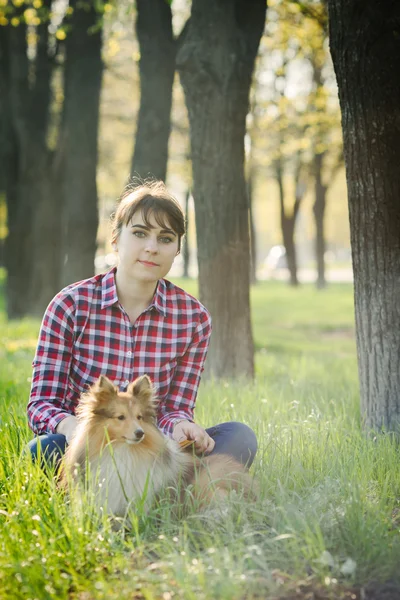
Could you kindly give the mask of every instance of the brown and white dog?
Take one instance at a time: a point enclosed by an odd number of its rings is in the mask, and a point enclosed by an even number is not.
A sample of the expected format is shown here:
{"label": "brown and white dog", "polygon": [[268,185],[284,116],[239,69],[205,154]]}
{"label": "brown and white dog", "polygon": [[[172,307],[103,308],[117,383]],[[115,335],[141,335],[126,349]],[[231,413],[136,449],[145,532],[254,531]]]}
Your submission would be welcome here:
{"label": "brown and white dog", "polygon": [[180,496],[183,500],[187,488],[202,510],[213,500],[226,497],[232,489],[247,497],[254,497],[254,482],[244,466],[229,456],[218,454],[200,459],[193,455],[192,450],[183,450],[176,441],[165,436],[156,426],[156,402],[151,382],[147,375],[143,375],[130,384],[126,392],[119,392],[110,380],[103,375],[83,396],[77,409],[78,428],[66,452],[63,467],[63,485],[70,479],[75,482],[86,480],[98,506],[102,506],[109,514],[119,517],[125,517],[129,509],[143,502],[144,508],[148,509],[157,494],[167,487],[180,487]]}

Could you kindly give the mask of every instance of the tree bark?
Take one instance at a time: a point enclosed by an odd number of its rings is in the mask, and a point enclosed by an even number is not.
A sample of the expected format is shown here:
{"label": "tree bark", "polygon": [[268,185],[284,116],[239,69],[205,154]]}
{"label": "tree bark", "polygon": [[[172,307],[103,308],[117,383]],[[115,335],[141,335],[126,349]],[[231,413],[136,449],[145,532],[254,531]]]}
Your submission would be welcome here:
{"label": "tree bark", "polygon": [[70,0],[70,6],[74,9],[70,21],[71,27],[66,39],[65,92],[61,137],[57,161],[62,167],[62,192],[61,281],[62,286],[90,277],[94,274],[94,262],[98,222],[96,172],[97,168],[98,150],[97,142],[99,118],[99,105],[103,66],[101,56],[102,32],[97,23],[98,16],[92,2],[89,8],[76,0]]}
{"label": "tree bark", "polygon": [[325,234],[324,221],[326,205],[326,197],[327,187],[323,184],[322,177],[322,171],[323,161],[325,153],[317,153],[314,157],[315,196],[315,199],[313,209],[315,220],[316,231],[315,244],[315,253],[317,265],[317,275],[316,286],[318,289],[322,289],[326,287],[325,267],[325,252],[326,248],[325,241]]}
{"label": "tree bark", "polygon": [[136,31],[140,49],[140,60],[139,65],[141,93],[140,98],[140,104],[131,173],[144,178],[150,175],[162,180],[166,179],[168,155],[168,144],[171,126],[170,121],[175,64],[176,45],[173,36],[171,7],[166,0],[137,0],[137,12]]}
{"label": "tree bark", "polygon": [[330,44],[338,85],[341,109],[348,192],[351,239],[354,275],[355,309],[362,417],[367,428],[398,431],[400,422],[400,200],[400,171],[399,167],[400,143],[400,4],[394,0],[384,3],[377,3],[373,0],[330,0]]}
{"label": "tree bark", "polygon": [[189,116],[193,173],[193,194],[195,202],[198,251],[200,298],[210,311],[213,318],[213,333],[207,365],[208,372],[217,377],[254,376],[254,350],[251,328],[249,294],[250,260],[247,193],[244,172],[244,146],[245,122],[249,104],[249,92],[255,59],[265,20],[266,0],[193,0],[191,15],[186,35],[178,52],[177,63],[184,89]]}

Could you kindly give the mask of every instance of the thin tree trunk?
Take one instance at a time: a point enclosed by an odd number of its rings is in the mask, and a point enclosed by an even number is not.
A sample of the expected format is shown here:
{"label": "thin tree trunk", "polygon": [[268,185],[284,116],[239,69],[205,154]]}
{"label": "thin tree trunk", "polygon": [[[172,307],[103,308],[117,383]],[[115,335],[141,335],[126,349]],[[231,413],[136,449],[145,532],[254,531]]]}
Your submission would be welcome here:
{"label": "thin tree trunk", "polygon": [[[313,208],[316,232],[315,237],[315,254],[317,266],[317,271],[316,288],[321,289],[326,288],[325,265],[325,238],[324,221],[326,202],[327,187],[323,183],[323,168],[326,152],[317,150],[318,145],[324,144],[324,127],[317,129],[317,137],[315,141],[315,145],[313,161],[313,165],[315,188],[314,204]],[[324,86],[322,74],[322,64],[318,59],[318,55],[311,57],[310,63],[311,63],[313,75],[313,81],[316,92],[323,90]],[[313,107],[312,110],[319,110]]]}
{"label": "thin tree trunk", "polygon": [[131,173],[144,178],[150,175],[165,181],[166,176],[168,156],[168,144],[171,126],[170,121],[175,64],[176,45],[173,37],[171,8],[167,0],[137,0],[137,12],[136,31],[140,49],[140,104]]}
{"label": "thin tree trunk", "polygon": [[283,170],[281,162],[279,158],[276,163],[276,178],[279,190],[280,210],[280,217],[283,242],[286,252],[287,267],[289,272],[289,282],[291,286],[296,287],[299,285],[298,277],[297,273],[298,269],[297,262],[297,255],[295,241],[294,239],[296,222],[302,196],[298,195],[296,190],[296,196],[294,206],[291,214],[288,215],[285,204],[285,195],[283,177]]}
{"label": "thin tree trunk", "polygon": [[2,63],[1,42],[0,45],[0,196],[6,193],[7,178],[6,175],[6,166],[8,147],[8,120],[6,114],[6,108],[4,104],[4,93],[5,95],[4,85],[2,79]]}
{"label": "thin tree trunk", "polygon": [[94,29],[97,24],[98,15],[93,5],[88,8],[77,0],[71,0],[70,5],[73,9],[70,23],[71,27],[66,39],[65,92],[62,132],[60,142],[60,153],[56,161],[62,165],[62,225],[61,252],[62,270],[61,285],[67,285],[93,275],[98,223],[96,172],[97,168],[98,150],[97,142],[99,118],[99,104],[103,66],[101,57],[102,33],[98,28]]}
{"label": "thin tree trunk", "polygon": [[247,195],[248,199],[249,221],[250,249],[250,281],[253,285],[257,283],[257,247],[256,230],[254,222],[253,205],[253,181],[254,177],[253,170],[250,166],[247,182]]}
{"label": "thin tree trunk", "polygon": [[326,196],[327,188],[323,185],[322,178],[322,166],[325,153],[317,153],[314,157],[315,196],[315,200],[313,209],[315,220],[316,233],[315,242],[315,252],[317,264],[317,275],[316,286],[318,289],[322,289],[326,287],[325,267],[325,253],[326,249],[324,227],[324,221],[326,205]]}
{"label": "thin tree trunk", "polygon": [[400,145],[400,46],[399,39],[400,5],[397,1],[378,3],[373,0],[330,0],[330,44],[338,84],[341,109],[349,205],[350,224],[354,277],[356,327],[362,416],[367,428],[398,431],[400,423],[400,232],[400,171],[399,167]]}
{"label": "thin tree trunk", "polygon": [[184,41],[178,52],[177,62],[185,94],[189,115],[193,169],[193,194],[195,202],[198,250],[200,297],[213,316],[213,332],[208,361],[208,371],[217,377],[254,376],[254,350],[251,328],[249,294],[250,274],[250,259],[247,192],[244,171],[244,145],[245,123],[249,102],[249,92],[256,54],[264,25],[266,8],[265,0],[254,0],[250,2],[243,0],[193,0],[191,16]]}
{"label": "thin tree trunk", "polygon": [[294,240],[294,224],[293,217],[288,217],[283,220],[282,225],[283,240],[286,252],[287,267],[289,272],[289,282],[291,286],[295,287],[299,285],[298,274],[297,255],[296,248]]}
{"label": "thin tree trunk", "polygon": [[190,255],[189,236],[189,209],[190,189],[188,188],[185,198],[185,214],[186,232],[183,244],[183,278],[189,278]]}

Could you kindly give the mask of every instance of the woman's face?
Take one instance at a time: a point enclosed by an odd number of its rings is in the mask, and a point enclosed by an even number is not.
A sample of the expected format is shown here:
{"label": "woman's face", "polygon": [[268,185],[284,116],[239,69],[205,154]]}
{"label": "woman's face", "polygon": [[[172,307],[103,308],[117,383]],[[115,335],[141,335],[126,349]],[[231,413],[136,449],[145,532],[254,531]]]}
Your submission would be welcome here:
{"label": "woman's face", "polygon": [[164,228],[160,227],[151,213],[147,216],[150,227],[144,223],[142,212],[136,212],[129,224],[123,226],[119,235],[114,244],[118,251],[119,259],[118,269],[123,271],[128,276],[144,282],[155,281],[165,276],[169,271],[178,250],[178,236],[170,227]]}

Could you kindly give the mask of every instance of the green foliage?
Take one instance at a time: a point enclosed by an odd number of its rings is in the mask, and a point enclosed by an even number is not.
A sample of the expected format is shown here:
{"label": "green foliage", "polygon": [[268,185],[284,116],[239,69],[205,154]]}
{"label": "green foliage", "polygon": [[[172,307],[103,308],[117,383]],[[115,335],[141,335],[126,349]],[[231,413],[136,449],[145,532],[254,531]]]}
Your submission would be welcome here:
{"label": "green foliage", "polygon": [[[328,10],[323,2],[299,2],[291,0],[272,0],[268,6],[266,33],[262,41],[253,99],[255,153],[256,161],[274,167],[277,161],[286,164],[290,171],[300,155],[304,165],[310,165],[315,154],[327,153],[326,179],[330,182],[330,173],[341,159],[341,141],[340,114],[334,75],[329,52],[326,23]],[[268,136],[258,136],[257,131],[268,131]]]}
{"label": "green foliage", "polygon": [[28,25],[31,29],[30,33],[31,39],[34,34],[34,29],[40,25],[48,22],[51,18],[51,12],[47,6],[45,6],[43,0],[0,0],[0,26],[10,25],[13,27],[17,27],[20,25]]}
{"label": "green foliage", "polygon": [[[400,482],[397,445],[389,435],[373,440],[362,433],[359,413],[351,286],[338,285],[318,294],[310,285],[295,291],[280,283],[263,283],[252,291],[253,321],[257,350],[257,377],[255,382],[204,382],[199,395],[195,419],[205,426],[230,419],[246,422],[256,431],[260,448],[253,471],[260,486],[260,500],[249,505],[233,496],[227,504],[202,516],[194,511],[181,520],[174,517],[170,499],[164,496],[149,514],[131,514],[131,532],[114,532],[104,515],[96,515],[88,499],[82,506],[57,490],[51,472],[43,473],[21,452],[31,436],[25,421],[25,406],[29,390],[30,365],[39,324],[36,320],[8,323],[2,314],[0,322],[0,438],[0,596],[19,599],[84,598],[139,598],[232,599],[268,597],[296,587],[306,577],[310,586],[325,586],[333,599],[339,597],[339,590],[374,579],[396,578],[400,559],[399,516]],[[194,282],[182,283],[191,293],[196,293]]]}

